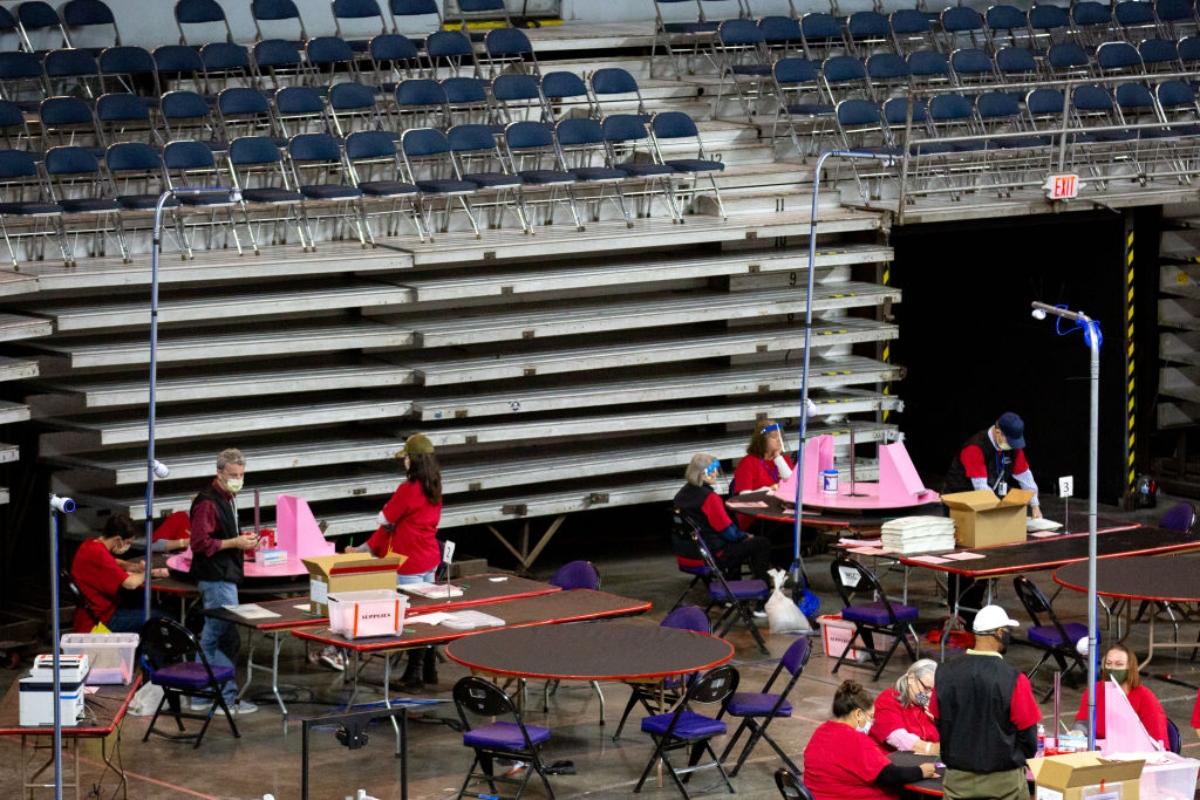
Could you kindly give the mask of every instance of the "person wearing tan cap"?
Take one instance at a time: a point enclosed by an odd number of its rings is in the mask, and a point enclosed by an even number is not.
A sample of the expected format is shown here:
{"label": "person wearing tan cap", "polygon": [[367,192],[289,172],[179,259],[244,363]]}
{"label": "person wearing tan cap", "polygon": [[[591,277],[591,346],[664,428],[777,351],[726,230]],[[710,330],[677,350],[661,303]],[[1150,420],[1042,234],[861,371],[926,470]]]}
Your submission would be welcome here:
{"label": "person wearing tan cap", "polygon": [[[377,516],[378,528],[363,545],[346,547],[348,552],[369,552],[378,558],[394,554],[407,557],[398,568],[397,584],[432,582],[442,556],[436,535],[442,508],[442,479],[433,444],[427,436],[417,433],[408,437],[402,449],[396,453],[396,458],[403,461],[406,476]],[[437,683],[432,650],[411,651],[408,667],[401,682],[408,688],[420,688],[423,683]]]}

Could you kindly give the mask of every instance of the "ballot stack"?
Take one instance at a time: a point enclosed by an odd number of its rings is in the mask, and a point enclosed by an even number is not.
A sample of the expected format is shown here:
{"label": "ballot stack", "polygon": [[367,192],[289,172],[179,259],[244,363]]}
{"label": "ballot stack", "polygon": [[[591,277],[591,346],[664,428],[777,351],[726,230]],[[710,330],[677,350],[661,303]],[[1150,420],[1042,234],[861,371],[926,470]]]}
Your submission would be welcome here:
{"label": "ballot stack", "polygon": [[882,527],[881,534],[882,546],[890,551],[903,555],[947,551],[955,549],[955,526],[951,519],[938,516],[907,516],[888,521]]}

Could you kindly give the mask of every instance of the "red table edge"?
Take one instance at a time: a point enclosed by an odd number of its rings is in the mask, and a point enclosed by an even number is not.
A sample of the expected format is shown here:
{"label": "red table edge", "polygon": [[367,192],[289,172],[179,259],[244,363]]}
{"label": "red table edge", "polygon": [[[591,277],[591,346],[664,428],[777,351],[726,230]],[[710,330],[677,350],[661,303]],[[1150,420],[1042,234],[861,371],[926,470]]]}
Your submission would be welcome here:
{"label": "red table edge", "polygon": [[[732,644],[717,636],[696,632],[697,634],[720,641],[728,648],[728,654],[710,663],[696,667],[689,666],[687,669],[622,675],[600,675],[548,674],[497,669],[476,665],[456,657],[451,650],[453,643],[449,644],[445,651],[446,656],[457,663],[475,671],[482,672],[489,675],[540,680],[554,680],[624,682],[653,682],[663,678],[704,671],[723,665],[731,661],[736,652]],[[525,626],[513,626],[512,628],[490,629],[494,632],[510,629],[518,629]]]}
{"label": "red table edge", "polygon": [[[1097,590],[1097,595],[1118,599],[1137,600],[1143,600],[1153,602],[1165,602],[1194,603],[1200,601],[1200,597],[1196,596],[1188,597],[1176,597],[1155,595],[1151,596]],[[1059,570],[1055,570],[1052,576],[1054,582],[1067,589],[1082,592],[1088,592],[1088,586],[1069,583],[1061,579],[1058,574]]]}
{"label": "red table edge", "polygon": [[944,797],[944,790],[942,791],[920,786],[916,784],[909,784],[904,786],[905,791],[916,794],[938,797]]}
{"label": "red table edge", "polygon": [[[123,720],[127,710],[142,682],[141,673],[133,680],[123,702],[114,714],[112,722],[107,728],[94,727],[62,726],[62,736],[67,737],[76,737],[95,738],[106,737],[114,732]],[[0,728],[0,736],[18,735],[41,736],[53,736],[53,727],[40,726],[36,727],[18,726],[10,728]]]}
{"label": "red table edge", "polygon": [[446,634],[401,640],[392,637],[384,641],[357,643],[352,641],[321,636],[311,631],[300,629],[292,629],[292,635],[302,639],[360,652],[371,652],[402,649],[434,643],[451,641],[466,636],[498,629],[512,629],[549,624],[558,624],[616,617],[644,613],[651,610],[653,603],[641,600],[638,604],[618,609],[559,617],[548,620],[539,620],[495,627],[480,628],[463,631],[456,631],[448,638]]}

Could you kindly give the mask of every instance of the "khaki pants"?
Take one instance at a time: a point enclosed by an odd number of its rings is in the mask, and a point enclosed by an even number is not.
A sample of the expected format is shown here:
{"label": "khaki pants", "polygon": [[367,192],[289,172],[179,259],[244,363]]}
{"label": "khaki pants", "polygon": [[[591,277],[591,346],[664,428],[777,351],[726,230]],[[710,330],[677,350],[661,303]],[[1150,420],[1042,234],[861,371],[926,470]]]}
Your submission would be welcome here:
{"label": "khaki pants", "polygon": [[952,769],[946,769],[943,780],[944,796],[950,800],[988,799],[993,800],[1029,800],[1030,797],[1025,767],[1013,770],[991,773],[974,773]]}

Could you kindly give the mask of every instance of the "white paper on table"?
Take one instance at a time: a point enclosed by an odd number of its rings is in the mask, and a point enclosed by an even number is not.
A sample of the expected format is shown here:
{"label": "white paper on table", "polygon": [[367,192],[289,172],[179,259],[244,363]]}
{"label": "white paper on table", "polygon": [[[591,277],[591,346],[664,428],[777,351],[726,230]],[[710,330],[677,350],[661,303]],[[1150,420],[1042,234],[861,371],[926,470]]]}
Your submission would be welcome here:
{"label": "white paper on table", "polygon": [[764,509],[769,507],[766,502],[758,501],[731,501],[726,504],[731,508],[738,509]]}
{"label": "white paper on table", "polygon": [[414,594],[422,597],[438,599],[439,598],[458,597],[463,595],[463,589],[449,584],[437,584],[429,582],[415,582],[417,583],[401,584],[397,586],[399,590],[408,594]]}
{"label": "white paper on table", "polygon": [[1043,538],[1054,537],[1060,535],[1057,531],[1041,531],[1039,532],[1034,532],[1029,534],[1030,537],[1035,538]]}
{"label": "white paper on table", "polygon": [[1027,532],[1057,531],[1063,527],[1062,523],[1053,521],[1045,518],[1039,518],[1029,517],[1026,521],[1026,526]]}
{"label": "white paper on table", "polygon": [[985,554],[961,551],[942,554],[944,558],[957,561],[984,558]]}
{"label": "white paper on table", "polygon": [[922,555],[918,556],[914,556],[909,558],[908,560],[931,564],[940,564],[949,563],[950,559],[938,556],[930,555]]}
{"label": "white paper on table", "polygon": [[839,539],[839,544],[844,546],[861,547],[881,547],[883,544],[882,538],[868,539],[852,538],[844,537]]}
{"label": "white paper on table", "polygon": [[452,618],[452,614],[445,612],[432,612],[428,613],[404,618],[404,624],[422,624],[437,625],[442,623],[447,620]]}
{"label": "white paper on table", "polygon": [[245,619],[261,619],[276,618],[280,616],[278,613],[268,610],[257,604],[250,603],[248,604],[236,604],[222,606],[227,610]]}
{"label": "white paper on table", "polygon": [[299,610],[304,611],[308,611],[311,609],[311,605],[308,603],[293,604],[293,608]]}

